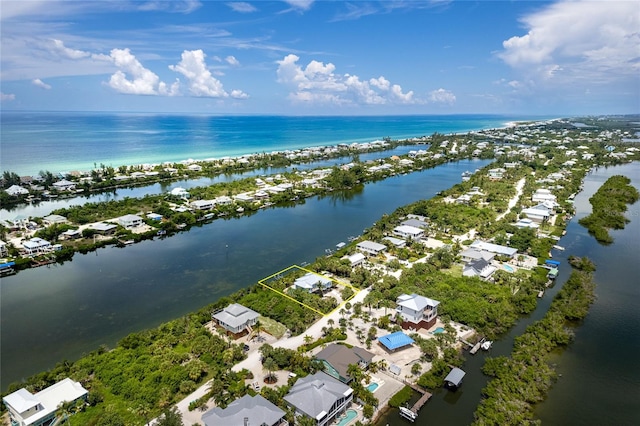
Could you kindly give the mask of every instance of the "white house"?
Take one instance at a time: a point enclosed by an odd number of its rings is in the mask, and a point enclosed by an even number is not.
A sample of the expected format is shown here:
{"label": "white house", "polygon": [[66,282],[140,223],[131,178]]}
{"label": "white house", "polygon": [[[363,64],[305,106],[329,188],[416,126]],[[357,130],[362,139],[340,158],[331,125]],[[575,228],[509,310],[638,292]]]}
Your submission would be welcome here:
{"label": "white house", "polygon": [[461,259],[464,263],[479,259],[483,259],[490,262],[494,259],[495,253],[483,250],[473,249],[475,248],[470,248],[465,250],[460,253]]}
{"label": "white house", "polygon": [[541,223],[550,219],[551,215],[550,211],[544,204],[540,204],[534,207],[523,209],[520,214],[528,218],[537,223]]}
{"label": "white house", "polygon": [[524,219],[519,219],[515,224],[516,227],[521,228],[527,228],[538,229],[539,225],[532,220],[528,218],[522,218]]}
{"label": "white house", "polygon": [[385,251],[387,247],[385,245],[371,241],[367,240],[359,242],[356,246],[356,249],[367,254],[373,255],[377,255]]}
{"label": "white house", "polygon": [[46,225],[63,224],[68,222],[67,218],[63,216],[55,214],[51,214],[53,215],[44,216],[43,221]]}
{"label": "white house", "polygon": [[75,189],[77,183],[64,179],[53,183],[53,187],[58,190],[60,191],[71,190]]}
{"label": "white house", "polygon": [[191,207],[197,210],[209,210],[213,208],[215,204],[214,200],[195,200],[190,203]]}
{"label": "white house", "polygon": [[131,214],[130,214],[119,217],[118,220],[117,218],[119,224],[124,227],[130,229],[130,228],[134,228],[142,225],[143,224],[143,220],[140,216]]}
{"label": "white house", "polygon": [[358,252],[346,257],[352,267],[356,267],[362,265],[366,259],[365,255],[362,253]]}
{"label": "white house", "polygon": [[18,185],[13,185],[8,188],[4,191],[9,195],[12,196],[16,196],[29,194],[28,190]]}
{"label": "white house", "polygon": [[251,332],[251,327],[257,323],[259,317],[258,313],[240,304],[234,303],[219,311],[213,313],[212,318],[217,324],[226,330],[234,334],[238,334],[244,331]]}
{"label": "white house", "polygon": [[488,251],[493,253],[511,258],[517,253],[517,249],[509,247],[491,243],[486,242],[479,240],[477,240],[472,243],[470,247],[479,250],[483,250]]}
{"label": "white house", "polygon": [[331,279],[322,276],[314,273],[309,272],[301,277],[297,278],[294,282],[293,287],[299,289],[303,289],[311,293],[319,289],[323,292],[332,287],[333,284]]}
{"label": "white house", "polygon": [[57,409],[60,404],[64,402],[74,402],[82,399],[86,399],[88,392],[80,383],[74,381],[69,378],[66,378],[59,382],[34,394],[23,388],[4,397],[3,401],[9,413],[10,422],[11,426],[47,426],[55,423]]}
{"label": "white house", "polygon": [[193,171],[198,172],[202,171],[202,167],[200,165],[196,164],[191,164],[186,168],[190,171]]}
{"label": "white house", "polygon": [[412,295],[404,294],[400,295],[396,301],[396,313],[402,317],[403,321],[402,327],[405,329],[412,328],[416,329],[421,328],[429,328],[435,324],[437,316],[437,307],[441,302],[413,293]]}
{"label": "white house", "polygon": [[424,237],[424,230],[413,226],[401,225],[394,228],[393,233],[403,238],[415,239],[414,240]]}
{"label": "white house", "polygon": [[541,188],[536,190],[536,191],[532,196],[532,201],[535,202],[541,202],[550,201],[554,203],[556,203],[556,196],[552,194],[550,190],[548,189]]}
{"label": "white house", "polygon": [[189,198],[190,196],[189,192],[185,189],[180,187],[173,188],[170,192],[171,195],[174,196],[182,198]]}
{"label": "white house", "polygon": [[22,244],[25,251],[30,255],[41,254],[49,252],[51,249],[51,243],[41,238],[36,237],[27,241]]}

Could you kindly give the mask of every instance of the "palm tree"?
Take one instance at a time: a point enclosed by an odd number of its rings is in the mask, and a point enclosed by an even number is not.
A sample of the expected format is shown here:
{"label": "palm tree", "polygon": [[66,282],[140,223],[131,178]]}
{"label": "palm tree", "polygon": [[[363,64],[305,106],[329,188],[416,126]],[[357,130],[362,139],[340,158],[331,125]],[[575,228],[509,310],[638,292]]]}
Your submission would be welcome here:
{"label": "palm tree", "polygon": [[303,338],[305,344],[307,345],[313,341],[313,337],[309,335],[305,335]]}
{"label": "palm tree", "polygon": [[263,369],[266,369],[268,372],[267,378],[269,381],[274,378],[273,371],[278,367],[273,358],[269,357],[264,360],[263,365]]}

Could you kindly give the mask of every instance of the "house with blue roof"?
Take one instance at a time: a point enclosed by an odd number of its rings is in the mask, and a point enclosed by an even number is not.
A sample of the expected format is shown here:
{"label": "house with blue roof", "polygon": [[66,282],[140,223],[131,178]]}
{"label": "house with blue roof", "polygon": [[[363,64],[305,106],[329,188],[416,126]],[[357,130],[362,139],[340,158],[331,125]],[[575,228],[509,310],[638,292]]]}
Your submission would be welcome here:
{"label": "house with blue roof", "polygon": [[412,345],[415,341],[410,337],[403,332],[402,331],[398,331],[385,336],[379,337],[378,340],[379,344],[386,350],[389,352],[393,352],[404,349]]}

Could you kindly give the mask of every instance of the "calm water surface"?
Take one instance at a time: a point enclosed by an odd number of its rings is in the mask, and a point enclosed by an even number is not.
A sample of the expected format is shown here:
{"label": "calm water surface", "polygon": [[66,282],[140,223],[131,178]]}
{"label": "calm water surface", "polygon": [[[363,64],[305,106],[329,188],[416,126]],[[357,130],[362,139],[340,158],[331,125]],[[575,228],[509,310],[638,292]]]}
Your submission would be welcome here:
{"label": "calm water surface", "polygon": [[339,242],[368,228],[384,214],[393,212],[397,207],[434,196],[437,192],[460,182],[462,171],[476,169],[488,164],[488,160],[466,160],[402,176],[398,176],[368,185],[360,192],[311,199],[295,207],[262,210],[252,216],[234,220],[220,220],[161,241],[147,241],[120,249],[112,246],[86,255],[77,254],[72,261],[60,266],[44,267],[23,271],[14,276],[2,279],[0,304],[1,388],[5,389],[9,383],[49,368],[63,359],[75,359],[103,344],[113,345],[128,333],[157,325],[195,310],[288,266],[312,261]]}

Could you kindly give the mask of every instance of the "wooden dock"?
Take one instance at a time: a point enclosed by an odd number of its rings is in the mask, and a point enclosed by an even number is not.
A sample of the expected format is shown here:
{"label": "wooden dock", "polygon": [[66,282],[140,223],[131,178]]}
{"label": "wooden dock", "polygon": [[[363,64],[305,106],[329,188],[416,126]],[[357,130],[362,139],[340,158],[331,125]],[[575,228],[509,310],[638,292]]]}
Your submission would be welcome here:
{"label": "wooden dock", "polygon": [[470,349],[469,353],[473,355],[474,354],[480,349],[481,345],[482,344],[484,339],[477,343]]}
{"label": "wooden dock", "polygon": [[409,409],[412,412],[417,416],[418,412],[427,401],[432,397],[431,393],[418,386],[417,385],[405,380],[403,382],[414,390],[422,395],[418,401]]}

